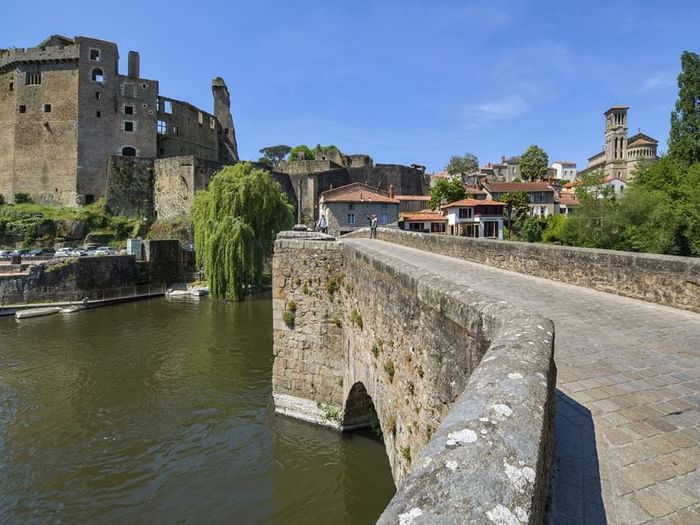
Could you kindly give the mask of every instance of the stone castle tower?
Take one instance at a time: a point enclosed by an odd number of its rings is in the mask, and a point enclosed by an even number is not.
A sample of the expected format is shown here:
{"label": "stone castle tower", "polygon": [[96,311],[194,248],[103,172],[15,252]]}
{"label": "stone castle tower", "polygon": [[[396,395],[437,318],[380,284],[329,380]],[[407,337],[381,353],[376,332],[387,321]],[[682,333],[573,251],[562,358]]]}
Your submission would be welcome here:
{"label": "stone castle tower", "polygon": [[237,162],[239,158],[233,120],[230,108],[230,94],[224,79],[220,77],[217,77],[212,80],[212,89],[214,101],[214,115],[224,129],[224,141],[232,161]]}

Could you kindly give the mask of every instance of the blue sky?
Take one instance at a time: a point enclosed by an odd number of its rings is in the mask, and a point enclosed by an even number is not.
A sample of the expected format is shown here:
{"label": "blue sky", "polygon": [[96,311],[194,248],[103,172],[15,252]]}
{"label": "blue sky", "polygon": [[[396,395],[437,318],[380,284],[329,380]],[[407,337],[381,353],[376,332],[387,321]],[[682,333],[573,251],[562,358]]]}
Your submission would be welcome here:
{"label": "blue sky", "polygon": [[370,153],[377,163],[425,163],[430,171],[442,169],[451,155],[474,152],[482,163],[521,153],[533,142],[547,150],[551,160],[573,160],[582,168],[588,157],[603,148],[603,110],[614,104],[630,105],[630,131],[639,129],[658,139],[665,150],[682,50],[700,51],[700,2],[695,1],[487,1],[481,2],[388,0],[215,2],[173,0],[166,3],[142,1],[99,2],[39,0],[4,4],[0,47],[31,47],[50,34],[91,36],[119,43],[123,71],[128,50],[140,51],[142,76],[159,80],[161,93],[211,110],[210,78],[220,75],[228,82],[241,157],[257,158],[260,147],[276,144],[336,144],[346,153]]}

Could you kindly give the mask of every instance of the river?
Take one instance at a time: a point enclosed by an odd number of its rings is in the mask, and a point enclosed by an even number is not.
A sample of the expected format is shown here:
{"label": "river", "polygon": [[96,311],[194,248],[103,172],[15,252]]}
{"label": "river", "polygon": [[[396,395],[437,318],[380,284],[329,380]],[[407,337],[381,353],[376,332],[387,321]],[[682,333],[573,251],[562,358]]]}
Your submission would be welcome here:
{"label": "river", "polygon": [[0,318],[0,523],[142,523],[313,524],[374,523],[395,491],[383,445],[363,434],[341,434],[274,414],[271,393],[272,339],[271,301],[256,300],[233,304],[209,300],[168,300],[164,298],[124,304],[74,314],[28,319]]}

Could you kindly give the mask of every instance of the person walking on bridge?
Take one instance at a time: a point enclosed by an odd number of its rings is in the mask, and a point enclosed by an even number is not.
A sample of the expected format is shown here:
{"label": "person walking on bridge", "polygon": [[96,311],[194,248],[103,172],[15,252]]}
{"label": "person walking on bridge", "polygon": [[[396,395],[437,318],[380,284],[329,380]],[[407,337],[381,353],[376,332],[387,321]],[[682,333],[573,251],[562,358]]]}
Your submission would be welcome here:
{"label": "person walking on bridge", "polygon": [[369,232],[369,238],[372,239],[376,239],[376,235],[378,220],[376,214],[372,214],[368,216],[369,222],[370,231]]}

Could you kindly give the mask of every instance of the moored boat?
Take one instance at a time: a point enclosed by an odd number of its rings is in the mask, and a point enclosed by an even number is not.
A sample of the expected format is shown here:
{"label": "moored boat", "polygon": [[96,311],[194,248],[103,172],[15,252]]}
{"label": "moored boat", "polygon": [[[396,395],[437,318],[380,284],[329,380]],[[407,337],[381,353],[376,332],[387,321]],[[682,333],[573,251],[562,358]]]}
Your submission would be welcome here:
{"label": "moored boat", "polygon": [[44,307],[42,308],[32,308],[30,309],[17,311],[15,314],[15,319],[22,319],[36,317],[52,315],[58,313],[63,309],[60,307]]}

